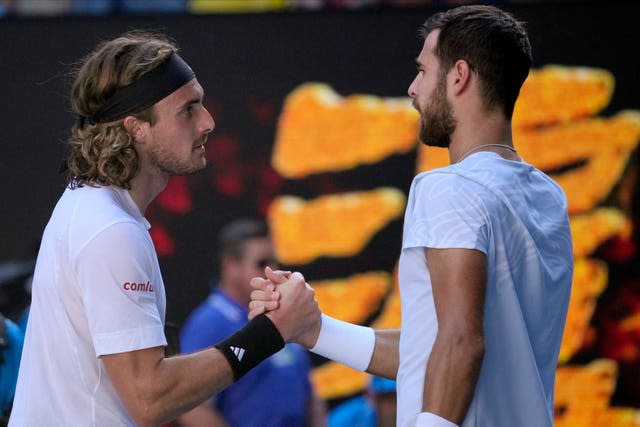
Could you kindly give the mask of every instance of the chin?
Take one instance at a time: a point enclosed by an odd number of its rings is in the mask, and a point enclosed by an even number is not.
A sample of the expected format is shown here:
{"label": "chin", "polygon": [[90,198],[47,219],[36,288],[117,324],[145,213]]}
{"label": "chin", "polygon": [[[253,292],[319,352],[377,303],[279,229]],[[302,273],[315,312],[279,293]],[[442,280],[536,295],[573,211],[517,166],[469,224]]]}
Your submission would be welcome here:
{"label": "chin", "polygon": [[427,136],[421,134],[418,138],[421,143],[427,146],[433,147],[444,148],[449,148],[450,144],[450,139],[444,139],[430,138]]}

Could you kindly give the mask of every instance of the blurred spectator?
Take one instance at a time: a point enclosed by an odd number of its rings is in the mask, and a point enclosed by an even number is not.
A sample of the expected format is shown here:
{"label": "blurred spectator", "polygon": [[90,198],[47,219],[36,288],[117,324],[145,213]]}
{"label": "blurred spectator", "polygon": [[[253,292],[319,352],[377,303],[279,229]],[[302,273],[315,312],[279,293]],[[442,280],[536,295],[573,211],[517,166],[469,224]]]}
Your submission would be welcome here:
{"label": "blurred spectator", "polygon": [[337,9],[359,9],[373,6],[381,2],[381,0],[295,0],[295,5],[297,9],[312,10],[320,10],[324,8]]}
{"label": "blurred spectator", "polygon": [[163,14],[186,13],[186,0],[0,0],[0,16],[12,12],[20,16],[56,16],[69,14],[80,15],[102,15],[114,13],[128,13],[132,14],[143,13],[159,13]]}
{"label": "blurred spectator", "polygon": [[397,409],[396,400],[396,382],[391,380],[376,376],[372,376],[368,387],[364,395],[353,398],[335,407],[329,414],[328,427],[396,427],[396,413]]}
{"label": "blurred spectator", "polygon": [[13,7],[17,14],[22,15],[31,15],[48,16],[63,15],[69,12],[69,0],[58,0],[54,1],[46,0],[15,0]]}
{"label": "blurred spectator", "polygon": [[[405,8],[426,6],[439,7],[450,7],[466,4],[479,3],[472,0],[0,0],[0,19],[7,15],[30,16],[57,16],[69,14],[76,15],[141,14],[178,14],[187,13],[202,14],[263,12],[297,10],[313,11],[346,9],[351,10],[380,7]],[[561,0],[489,0],[480,2],[485,4],[532,3],[539,3],[557,1]]]}
{"label": "blurred spectator", "polygon": [[114,0],[70,0],[70,13],[80,15],[99,15],[111,13],[115,10],[115,6]]}
{"label": "blurred spectator", "polygon": [[10,0],[0,0],[0,18],[5,17],[8,12],[11,8],[11,5],[12,1]]}
{"label": "blurred spectator", "polygon": [[24,338],[24,332],[14,323],[0,314],[0,425],[6,425],[15,393],[17,379]]}
{"label": "blurred spectator", "polygon": [[295,0],[189,0],[188,9],[190,12],[198,14],[229,12],[259,12],[281,10],[290,8]]}
{"label": "blurred spectator", "polygon": [[[287,344],[282,350],[263,362],[231,386],[179,419],[183,426],[229,426],[238,427],[251,426],[270,427],[325,426],[324,404],[314,394],[309,380],[310,362],[307,352],[299,345]],[[250,280],[254,277],[263,275],[266,266],[276,267],[275,255],[266,224],[262,221],[250,220],[237,220],[224,227],[220,233],[218,251],[219,255],[220,279],[218,287],[213,290],[209,296],[188,318],[180,334],[181,350],[188,353],[212,346],[246,324],[251,291]]]}
{"label": "blurred spectator", "polygon": [[126,13],[164,13],[162,14],[182,13],[186,12],[186,0],[120,0],[122,11]]}
{"label": "blurred spectator", "polygon": [[35,264],[35,261],[8,261],[0,263],[0,426],[6,426],[14,397],[27,320],[28,309],[30,301],[30,287]]}
{"label": "blurred spectator", "polygon": [[26,323],[25,318],[25,314],[31,301],[31,283],[35,266],[35,261],[6,261],[0,263],[0,313],[2,313],[16,323]]}

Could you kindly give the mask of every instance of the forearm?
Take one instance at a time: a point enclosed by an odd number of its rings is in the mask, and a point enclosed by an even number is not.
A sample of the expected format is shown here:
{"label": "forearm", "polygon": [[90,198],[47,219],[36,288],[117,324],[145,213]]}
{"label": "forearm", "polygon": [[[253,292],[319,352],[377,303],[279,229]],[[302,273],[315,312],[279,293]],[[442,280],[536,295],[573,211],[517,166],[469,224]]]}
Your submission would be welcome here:
{"label": "forearm", "polygon": [[463,421],[472,399],[480,371],[484,349],[481,337],[446,336],[440,333],[435,341],[434,346],[427,365],[425,379],[422,410],[439,416],[460,425]]}
{"label": "forearm", "polygon": [[375,345],[373,354],[367,372],[374,375],[385,377],[391,379],[396,379],[399,366],[399,347],[400,329],[390,329],[386,330],[378,329],[375,332]]}
{"label": "forearm", "polygon": [[265,359],[284,347],[283,339],[274,324],[266,317],[258,317],[249,322],[246,326],[212,348],[188,355],[165,358],[161,347],[103,356],[103,363],[122,400],[137,423],[142,426],[159,424],[172,419],[194,407],[236,380]]}
{"label": "forearm", "polygon": [[134,402],[127,405],[139,425],[156,425],[176,418],[181,414],[193,408],[232,383],[233,375],[231,368],[225,357],[216,348],[211,348],[196,353],[160,359],[154,369],[138,376],[139,380],[134,392],[138,396],[130,396],[124,402]]}

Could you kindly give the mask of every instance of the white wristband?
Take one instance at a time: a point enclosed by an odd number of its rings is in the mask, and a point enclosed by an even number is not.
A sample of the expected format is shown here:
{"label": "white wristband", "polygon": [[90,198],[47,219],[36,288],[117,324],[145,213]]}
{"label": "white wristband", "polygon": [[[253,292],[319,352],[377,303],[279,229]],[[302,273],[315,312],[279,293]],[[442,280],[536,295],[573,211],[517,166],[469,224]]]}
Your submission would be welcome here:
{"label": "white wristband", "polygon": [[435,414],[427,412],[423,412],[418,415],[416,422],[415,427],[457,427],[459,426]]}
{"label": "white wristband", "polygon": [[310,351],[360,371],[365,371],[369,365],[373,354],[375,343],[375,334],[372,328],[357,325],[335,319],[323,314],[322,317],[321,329],[315,346]]}

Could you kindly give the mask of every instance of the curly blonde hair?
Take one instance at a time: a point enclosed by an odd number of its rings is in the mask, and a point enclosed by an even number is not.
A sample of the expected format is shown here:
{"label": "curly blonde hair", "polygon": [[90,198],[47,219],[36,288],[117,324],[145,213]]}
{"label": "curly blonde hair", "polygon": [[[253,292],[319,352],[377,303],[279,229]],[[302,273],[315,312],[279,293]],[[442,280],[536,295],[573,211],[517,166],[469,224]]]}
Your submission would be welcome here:
{"label": "curly blonde hair", "polygon": [[[178,50],[176,45],[163,36],[153,33],[136,31],[127,33],[115,39],[101,43],[80,62],[74,73],[74,79],[71,92],[71,105],[73,112],[82,118],[91,118],[117,90],[131,84],[160,65]],[[68,182],[71,189],[86,185],[113,185],[130,190],[130,182],[137,172],[139,165],[138,155],[134,148],[133,138],[124,128],[122,119],[104,123],[93,123],[89,120],[81,119],[72,129],[68,142],[69,150],[66,161],[68,169]],[[140,119],[154,124],[153,106],[134,115]]]}

